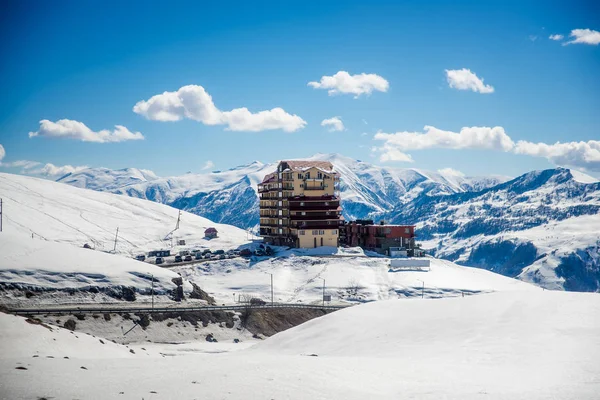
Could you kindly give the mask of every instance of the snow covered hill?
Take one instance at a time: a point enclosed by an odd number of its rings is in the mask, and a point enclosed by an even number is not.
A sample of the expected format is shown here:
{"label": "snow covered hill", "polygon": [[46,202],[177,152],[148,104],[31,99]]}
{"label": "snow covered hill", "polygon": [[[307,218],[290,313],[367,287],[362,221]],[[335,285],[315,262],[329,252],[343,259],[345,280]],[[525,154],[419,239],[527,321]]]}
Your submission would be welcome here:
{"label": "snow covered hill", "polygon": [[431,259],[431,270],[395,270],[391,268],[389,259],[352,256],[326,257],[297,256],[292,253],[281,257],[250,261],[242,259],[224,260],[174,268],[184,279],[202,284],[203,289],[220,302],[231,302],[233,293],[237,296],[257,297],[269,302],[271,298],[270,275],[273,275],[274,301],[288,303],[320,303],[322,299],[323,285],[334,303],[361,302],[416,297],[436,298],[449,297],[456,297],[500,291],[539,291],[539,287],[481,269],[461,266],[445,260]]}
{"label": "snow covered hill", "polygon": [[29,324],[19,317],[0,315],[0,353],[0,391],[6,399],[57,398],[118,399],[162,398],[295,399],[488,399],[538,400],[551,398],[593,400],[600,391],[600,318],[600,298],[597,294],[567,293],[538,290],[487,294],[462,298],[393,300],[357,306],[324,316],[278,334],[249,349],[218,354],[199,352],[190,346],[164,344],[160,353],[144,344],[131,353],[126,348],[75,332]]}
{"label": "snow covered hill", "polygon": [[[46,180],[10,174],[0,173],[0,191],[3,201],[4,232],[20,234],[34,240],[45,240],[69,243],[81,248],[86,243],[97,250],[113,252],[117,227],[119,229],[116,252],[130,256],[150,250],[170,247],[172,236],[174,244],[180,239],[186,240],[187,246],[197,246],[228,249],[235,248],[247,242],[247,232],[232,226],[214,223],[208,219],[182,211],[179,229],[175,230],[179,211],[169,206],[145,200],[73,187]],[[214,239],[204,239],[204,229],[213,226],[219,231],[219,237]]]}
{"label": "snow covered hill", "polygon": [[[76,247],[68,244],[36,239],[18,234],[3,232],[0,237],[0,284],[13,288],[32,288],[44,290],[56,290],[63,291],[93,288],[96,293],[110,291],[109,297],[117,297],[123,295],[118,291],[123,287],[134,288],[136,292],[150,295],[151,287],[156,295],[170,295],[177,285],[172,280],[180,277],[175,272],[147,263],[140,262],[130,258]],[[186,284],[185,291],[191,291],[191,285]]]}

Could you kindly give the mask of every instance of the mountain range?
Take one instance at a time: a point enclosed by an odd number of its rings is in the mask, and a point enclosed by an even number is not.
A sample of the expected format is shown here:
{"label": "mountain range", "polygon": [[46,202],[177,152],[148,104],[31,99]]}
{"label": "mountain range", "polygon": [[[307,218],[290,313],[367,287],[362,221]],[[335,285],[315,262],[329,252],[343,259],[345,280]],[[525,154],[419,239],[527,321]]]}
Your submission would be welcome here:
{"label": "mountain range", "polygon": [[[308,159],[331,161],[341,176],[340,191],[344,217],[348,220],[368,218],[392,223],[417,225],[418,241],[433,255],[466,265],[484,268],[509,276],[536,283],[548,288],[584,291],[600,291],[600,182],[578,171],[561,168],[530,172],[513,179],[501,176],[467,177],[452,171],[426,171],[418,169],[383,167],[335,154],[316,154]],[[149,171],[130,168],[122,170],[88,169],[61,177],[58,181],[76,186],[151,200],[191,212],[220,223],[228,224],[247,229],[258,224],[258,199],[256,187],[265,175],[275,169],[276,163],[263,163],[256,161],[229,170],[162,178]]]}

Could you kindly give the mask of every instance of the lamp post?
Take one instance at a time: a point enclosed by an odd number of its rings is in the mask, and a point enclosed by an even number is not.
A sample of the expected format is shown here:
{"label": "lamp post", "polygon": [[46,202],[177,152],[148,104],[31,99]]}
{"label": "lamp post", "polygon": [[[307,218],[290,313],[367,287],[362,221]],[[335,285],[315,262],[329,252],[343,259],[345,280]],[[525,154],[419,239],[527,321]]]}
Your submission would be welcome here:
{"label": "lamp post", "polygon": [[424,297],[424,281],[423,281],[419,279],[416,279],[421,282],[422,282],[422,300]]}

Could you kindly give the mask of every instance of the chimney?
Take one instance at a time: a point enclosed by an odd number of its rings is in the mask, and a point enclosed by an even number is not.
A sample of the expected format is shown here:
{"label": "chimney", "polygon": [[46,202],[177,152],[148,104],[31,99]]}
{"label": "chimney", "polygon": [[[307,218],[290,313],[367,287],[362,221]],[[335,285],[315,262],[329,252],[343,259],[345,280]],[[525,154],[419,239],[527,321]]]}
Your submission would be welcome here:
{"label": "chimney", "polygon": [[383,220],[381,220],[380,223],[380,225],[383,225],[381,226],[385,225],[385,221]]}

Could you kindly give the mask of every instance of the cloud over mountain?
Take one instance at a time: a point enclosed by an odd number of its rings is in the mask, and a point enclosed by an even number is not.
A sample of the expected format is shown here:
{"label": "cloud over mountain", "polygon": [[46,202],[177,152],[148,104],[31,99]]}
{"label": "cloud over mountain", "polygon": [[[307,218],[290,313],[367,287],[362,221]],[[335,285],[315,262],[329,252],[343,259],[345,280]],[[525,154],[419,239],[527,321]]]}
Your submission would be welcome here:
{"label": "cloud over mountain", "polygon": [[222,111],[216,107],[211,97],[201,85],[187,85],[173,92],[166,92],[153,96],[149,99],[140,101],[132,108],[134,112],[141,115],[150,120],[161,121],[178,121],[184,119],[189,119],[200,122],[206,125],[226,125],[226,130],[237,131],[259,131],[280,129],[290,133],[303,128],[307,124],[301,117],[287,113],[284,109],[278,107],[268,110],[253,113],[244,107],[234,109],[230,111]]}
{"label": "cloud over mountain", "polygon": [[328,119],[324,119],[321,123],[321,126],[328,127],[328,132],[343,131],[345,128],[343,122],[340,117],[336,116]]}
{"label": "cloud over mountain", "polygon": [[38,131],[28,133],[30,138],[41,137],[80,140],[85,142],[106,143],[111,143],[132,140],[143,140],[144,136],[139,132],[132,132],[122,125],[115,125],[115,129],[111,131],[109,130],[94,131],[89,128],[83,123],[75,120],[63,119],[53,122],[45,119],[40,121],[40,127]]}

